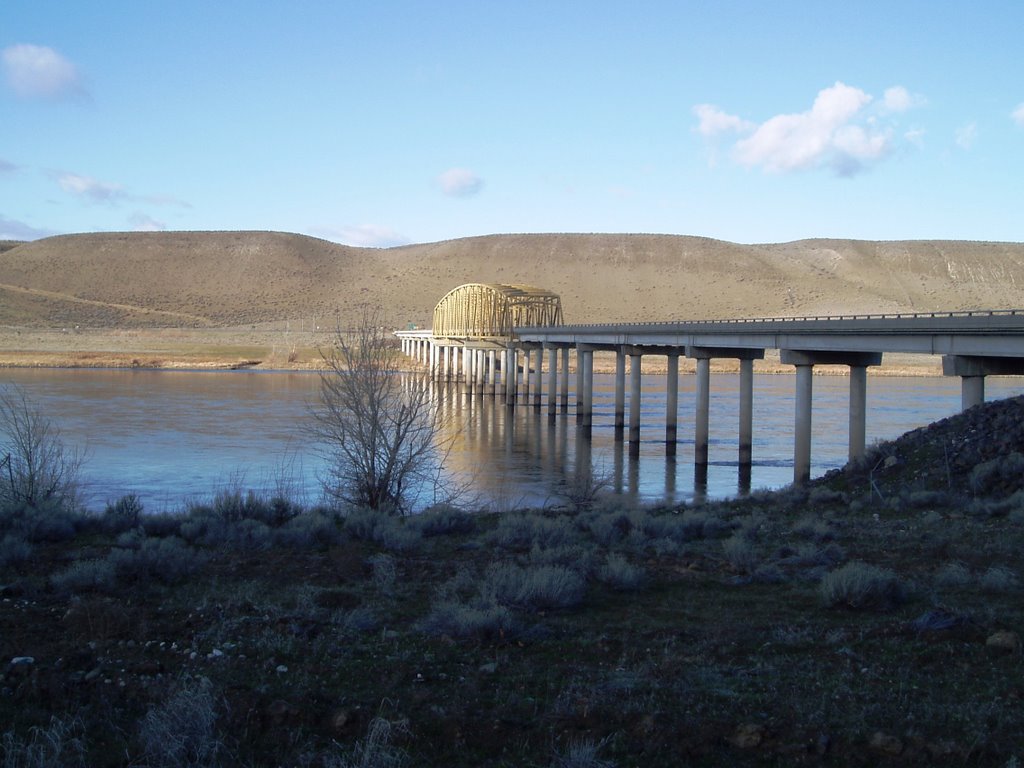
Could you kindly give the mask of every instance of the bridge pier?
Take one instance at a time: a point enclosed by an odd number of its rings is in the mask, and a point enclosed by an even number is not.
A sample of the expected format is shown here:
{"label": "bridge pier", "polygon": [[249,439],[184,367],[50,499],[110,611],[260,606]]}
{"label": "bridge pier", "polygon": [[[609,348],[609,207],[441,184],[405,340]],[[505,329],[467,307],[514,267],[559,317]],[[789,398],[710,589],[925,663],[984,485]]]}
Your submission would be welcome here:
{"label": "bridge pier", "polygon": [[498,377],[496,354],[496,350],[490,349],[488,352],[488,367],[489,379],[487,387],[487,393],[493,397],[496,392]]}
{"label": "bridge pier", "polygon": [[881,364],[882,353],[862,352],[814,351],[781,349],[780,362],[796,366],[795,414],[794,421],[794,484],[805,484],[810,477],[812,417],[813,366],[817,364],[845,365],[850,367],[849,449],[848,454],[851,460],[862,456],[865,450],[866,370],[868,366]]}
{"label": "bridge pier", "polygon": [[583,362],[583,354],[581,345],[577,345],[576,352],[576,376],[575,380],[576,396],[576,421],[577,425],[582,425],[584,409],[584,385]]}
{"label": "bridge pier", "polygon": [[666,433],[665,437],[666,447],[666,455],[675,456],[677,452],[678,397],[679,357],[679,350],[671,350],[667,355],[666,407]]}
{"label": "bridge pier", "polygon": [[476,378],[477,389],[476,394],[481,397],[485,394],[485,389],[487,382],[487,374],[485,350],[480,349],[475,350]]}
{"label": "bridge pier", "polygon": [[583,395],[584,401],[583,424],[587,436],[589,436],[592,427],[593,411],[593,383],[594,349],[586,346],[583,350]]}
{"label": "bridge pier", "polygon": [[557,397],[558,349],[555,345],[545,344],[544,347],[548,352],[548,391],[547,410],[549,423],[554,423],[556,416]]}
{"label": "bridge pier", "polygon": [[696,360],[696,372],[697,378],[696,393],[695,434],[695,463],[699,465],[709,464],[710,369],[710,360],[719,358],[740,360],[739,446],[738,459],[740,466],[752,464],[752,439],[753,361],[764,357],[764,349],[725,348],[698,346],[691,346],[686,349],[687,356]]}
{"label": "bridge pier", "polygon": [[560,404],[560,411],[565,415],[568,411],[569,385],[569,365],[570,349],[568,345],[561,346],[561,356],[562,362],[560,395],[561,399]]}
{"label": "bridge pier", "polygon": [[624,347],[618,346],[615,350],[616,357],[615,378],[614,421],[615,440],[620,443],[623,439],[625,422],[625,373],[626,353]]}
{"label": "bridge pier", "polygon": [[983,403],[985,399],[985,377],[989,375],[1024,375],[1024,361],[1018,358],[971,355],[945,355],[942,360],[943,374],[947,376],[961,376],[961,406],[963,410]]}
{"label": "bridge pier", "polygon": [[533,397],[532,404],[535,411],[539,413],[542,405],[542,377],[543,355],[543,347],[539,345],[532,351],[535,358],[533,373]]}
{"label": "bridge pier", "polygon": [[641,379],[642,353],[637,347],[631,347],[629,351],[630,363],[630,397],[629,420],[629,453],[631,457],[639,456],[640,440]]}
{"label": "bridge pier", "polygon": [[513,407],[515,400],[516,372],[517,361],[516,360],[516,347],[512,344],[505,348],[504,381],[504,399],[507,406]]}

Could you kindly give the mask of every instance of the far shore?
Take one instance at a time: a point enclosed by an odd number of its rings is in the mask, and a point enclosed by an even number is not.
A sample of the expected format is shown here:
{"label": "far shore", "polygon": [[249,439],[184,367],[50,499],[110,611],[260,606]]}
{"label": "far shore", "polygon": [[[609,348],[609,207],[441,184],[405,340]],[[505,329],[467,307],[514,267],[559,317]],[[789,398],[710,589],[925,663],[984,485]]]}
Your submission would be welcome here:
{"label": "far shore", "polygon": [[[112,368],[162,370],[244,370],[316,371],[325,369],[321,351],[329,349],[333,334],[323,331],[267,329],[256,327],[205,329],[158,328],[154,329],[90,329],[52,330],[0,327],[0,368]],[[882,365],[868,369],[871,375],[902,376],[942,376],[940,356],[891,353],[884,356]],[[754,362],[754,372],[765,374],[792,374],[794,367],[780,363],[777,350],[768,350],[765,359]],[[655,374],[666,372],[665,356],[651,355],[643,358],[643,372]],[[595,372],[614,373],[614,356],[606,351],[595,354]],[[738,360],[722,359],[712,361],[712,371],[735,374],[739,369]],[[846,366],[815,366],[817,375],[847,375]],[[689,375],[695,371],[695,361],[681,357],[680,372]],[[410,359],[409,368],[413,370],[416,366]],[[570,364],[575,367],[574,355]]]}

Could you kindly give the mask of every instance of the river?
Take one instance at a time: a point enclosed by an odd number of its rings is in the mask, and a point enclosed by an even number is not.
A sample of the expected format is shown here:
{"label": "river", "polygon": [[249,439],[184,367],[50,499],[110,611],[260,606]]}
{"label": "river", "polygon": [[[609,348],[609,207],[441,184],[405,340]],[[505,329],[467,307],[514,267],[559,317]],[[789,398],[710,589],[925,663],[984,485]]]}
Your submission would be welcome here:
{"label": "river", "polygon": [[[148,511],[179,510],[188,500],[208,498],[219,490],[283,491],[307,504],[318,501],[323,463],[306,430],[310,406],[317,401],[319,379],[316,373],[238,371],[224,372],[73,369],[7,369],[0,372],[0,382],[21,386],[61,430],[64,441],[87,452],[82,481],[87,506],[96,509],[128,492],[138,494]],[[453,427],[445,486],[466,485],[475,506],[499,510],[559,503],[568,483],[585,468],[612,491],[645,502],[691,500],[696,494],[719,499],[752,489],[782,487],[792,480],[794,378],[787,375],[755,375],[753,464],[749,478],[741,476],[736,461],[738,434],[738,376],[713,373],[711,381],[710,464],[706,478],[696,476],[692,465],[695,376],[680,376],[678,454],[666,461],[664,444],[665,376],[643,375],[640,458],[632,460],[613,439],[614,376],[597,373],[594,388],[594,425],[590,439],[578,438],[573,408],[550,427],[545,408],[540,415],[522,404],[511,411],[498,401],[449,393],[442,400]],[[961,386],[957,378],[876,376],[868,379],[867,438],[869,445],[958,412]],[[823,376],[814,378],[812,477],[846,463],[848,378]],[[1024,379],[991,377],[987,383],[987,400],[1024,393]]]}

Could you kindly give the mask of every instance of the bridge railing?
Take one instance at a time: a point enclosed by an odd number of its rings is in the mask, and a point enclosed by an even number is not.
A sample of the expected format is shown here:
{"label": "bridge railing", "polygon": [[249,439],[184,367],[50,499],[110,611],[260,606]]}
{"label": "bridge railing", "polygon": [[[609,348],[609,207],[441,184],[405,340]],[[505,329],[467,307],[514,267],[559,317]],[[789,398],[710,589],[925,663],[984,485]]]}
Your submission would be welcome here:
{"label": "bridge railing", "polygon": [[[753,318],[686,320],[619,322],[609,323],[570,324],[559,329],[577,328],[582,329],[616,327],[626,328],[688,326],[738,326],[833,322],[932,319],[987,318],[996,317],[1024,317],[1024,309],[995,309],[991,310],[965,310],[942,312],[918,313],[892,313],[852,314],[817,316],[788,316]],[[516,327],[516,332],[525,333],[553,330],[549,326]]]}

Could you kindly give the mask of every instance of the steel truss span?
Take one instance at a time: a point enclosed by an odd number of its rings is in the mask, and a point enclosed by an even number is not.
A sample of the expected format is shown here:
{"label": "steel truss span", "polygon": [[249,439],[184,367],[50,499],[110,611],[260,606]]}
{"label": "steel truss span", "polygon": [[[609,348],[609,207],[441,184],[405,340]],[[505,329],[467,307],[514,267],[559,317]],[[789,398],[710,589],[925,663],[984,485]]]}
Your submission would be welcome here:
{"label": "steel truss span", "polygon": [[439,337],[510,339],[516,327],[549,327],[562,325],[563,319],[560,295],[544,289],[523,285],[470,283],[458,286],[443,297],[434,308],[432,336]]}

